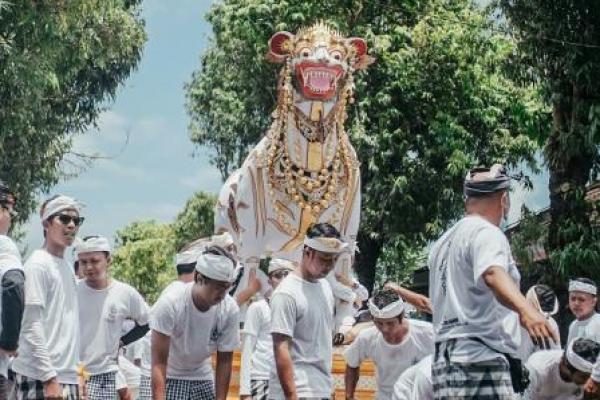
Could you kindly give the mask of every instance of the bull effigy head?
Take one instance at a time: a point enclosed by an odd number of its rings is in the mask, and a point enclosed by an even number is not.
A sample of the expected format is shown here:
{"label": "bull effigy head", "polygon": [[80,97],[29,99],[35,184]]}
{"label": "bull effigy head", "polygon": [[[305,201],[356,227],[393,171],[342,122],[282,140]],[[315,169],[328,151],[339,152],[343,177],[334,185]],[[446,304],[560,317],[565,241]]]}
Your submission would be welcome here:
{"label": "bull effigy head", "polygon": [[296,35],[288,32],[279,32],[273,35],[269,42],[269,51],[266,57],[271,61],[281,63],[287,63],[286,68],[288,73],[293,76],[293,85],[296,91],[307,100],[327,101],[334,100],[339,94],[341,89],[355,70],[365,68],[370,64],[372,59],[367,54],[367,46],[365,40],[360,38],[344,38],[336,31],[320,22],[310,27],[300,29]]}

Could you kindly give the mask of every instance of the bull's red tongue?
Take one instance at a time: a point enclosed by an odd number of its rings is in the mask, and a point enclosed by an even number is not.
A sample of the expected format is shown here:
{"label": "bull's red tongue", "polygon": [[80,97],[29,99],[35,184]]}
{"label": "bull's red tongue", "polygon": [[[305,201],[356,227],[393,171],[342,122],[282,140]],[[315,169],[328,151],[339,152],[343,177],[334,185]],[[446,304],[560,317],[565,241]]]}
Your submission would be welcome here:
{"label": "bull's red tongue", "polygon": [[326,91],[330,89],[330,77],[326,75],[322,76],[310,76],[309,81],[310,86],[314,88],[318,89],[322,91]]}

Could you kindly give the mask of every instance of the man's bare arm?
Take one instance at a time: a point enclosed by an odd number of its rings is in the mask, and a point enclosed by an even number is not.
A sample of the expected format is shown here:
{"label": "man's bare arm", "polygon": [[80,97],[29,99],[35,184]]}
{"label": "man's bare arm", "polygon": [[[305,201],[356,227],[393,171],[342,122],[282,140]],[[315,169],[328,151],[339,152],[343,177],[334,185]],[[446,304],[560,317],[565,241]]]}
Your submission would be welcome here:
{"label": "man's bare arm", "polygon": [[354,368],[346,365],[345,376],[344,381],[345,379],[345,400],[354,400],[354,395],[359,378],[360,374],[360,367]]}
{"label": "man's bare arm", "polygon": [[153,330],[151,338],[151,370],[152,396],[153,400],[164,400],[166,397],[166,376],[167,366],[170,344],[170,337],[159,332]]}
{"label": "man's bare arm", "polygon": [[216,400],[226,400],[228,392],[230,382],[232,365],[233,356],[233,352],[221,352],[217,351],[216,372],[215,384],[216,396]]}
{"label": "man's bare arm", "polygon": [[291,337],[282,334],[272,333],[275,360],[277,372],[284,395],[286,400],[297,400],[296,388],[294,378],[294,370],[290,352],[291,341]]}

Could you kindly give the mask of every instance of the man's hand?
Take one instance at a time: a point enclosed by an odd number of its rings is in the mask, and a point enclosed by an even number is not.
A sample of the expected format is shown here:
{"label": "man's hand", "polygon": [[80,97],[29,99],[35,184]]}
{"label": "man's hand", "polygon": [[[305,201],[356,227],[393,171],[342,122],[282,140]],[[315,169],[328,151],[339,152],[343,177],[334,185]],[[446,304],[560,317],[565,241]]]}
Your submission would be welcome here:
{"label": "man's hand", "polygon": [[336,280],[341,283],[341,284],[350,288],[354,288],[355,286],[355,284],[353,280],[346,276],[340,273],[336,273],[335,276]]}
{"label": "man's hand", "polygon": [[43,387],[44,399],[53,400],[62,400],[63,398],[61,391],[62,389],[56,378],[55,377],[43,383]]}
{"label": "man's hand", "polygon": [[555,343],[559,343],[559,340],[546,319],[541,313],[529,308],[520,313],[520,320],[522,325],[528,332],[534,344],[538,345],[543,349],[550,349],[550,339]]}
{"label": "man's hand", "polygon": [[432,310],[431,303],[428,297],[417,293],[407,289],[391,281],[384,284],[384,290],[391,290],[395,292],[405,301],[413,306],[418,310],[425,313],[432,314]]}
{"label": "man's hand", "polygon": [[587,381],[584,387],[584,399],[600,399],[600,387],[599,383],[596,382],[590,377]]}

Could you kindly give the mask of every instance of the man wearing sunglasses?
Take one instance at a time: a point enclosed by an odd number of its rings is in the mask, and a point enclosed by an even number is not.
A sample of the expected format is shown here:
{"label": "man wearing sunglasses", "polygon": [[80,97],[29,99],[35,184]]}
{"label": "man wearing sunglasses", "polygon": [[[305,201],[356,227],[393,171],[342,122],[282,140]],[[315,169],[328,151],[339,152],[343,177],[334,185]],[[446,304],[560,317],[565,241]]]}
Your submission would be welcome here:
{"label": "man wearing sunglasses", "polygon": [[9,357],[16,355],[24,307],[24,275],[20,253],[14,243],[7,235],[11,225],[12,219],[16,214],[13,208],[15,204],[15,197],[7,185],[0,179],[0,304],[0,399],[5,399],[7,395],[7,381]]}
{"label": "man wearing sunglasses", "polygon": [[[274,363],[273,346],[271,334],[271,310],[269,304],[269,297],[251,303],[247,312],[243,332],[243,340],[241,360],[240,383],[240,400],[268,400],[268,385],[270,377],[271,368]],[[293,263],[287,260],[274,258],[270,260],[268,271],[268,282],[272,290],[276,289],[284,278],[295,269]]]}
{"label": "man wearing sunglasses", "polygon": [[[235,259],[223,247],[211,246],[197,258],[195,270],[194,281],[187,284],[180,289],[164,291],[152,309],[150,323],[152,334],[151,340],[152,380],[153,400],[226,400],[230,381],[233,352],[239,345],[239,308],[228,292],[238,272]],[[211,356],[216,350],[216,367],[214,372],[211,364]]]}
{"label": "man wearing sunglasses", "polygon": [[19,353],[12,366],[15,376],[15,386],[11,399],[79,399],[77,366],[79,362],[79,323],[76,280],[72,266],[64,259],[65,249],[72,244],[83,220],[80,216],[81,204],[69,196],[59,195],[46,200],[41,207],[41,216],[45,240],[42,248],[34,251],[25,263],[25,307],[22,332],[19,343]]}

